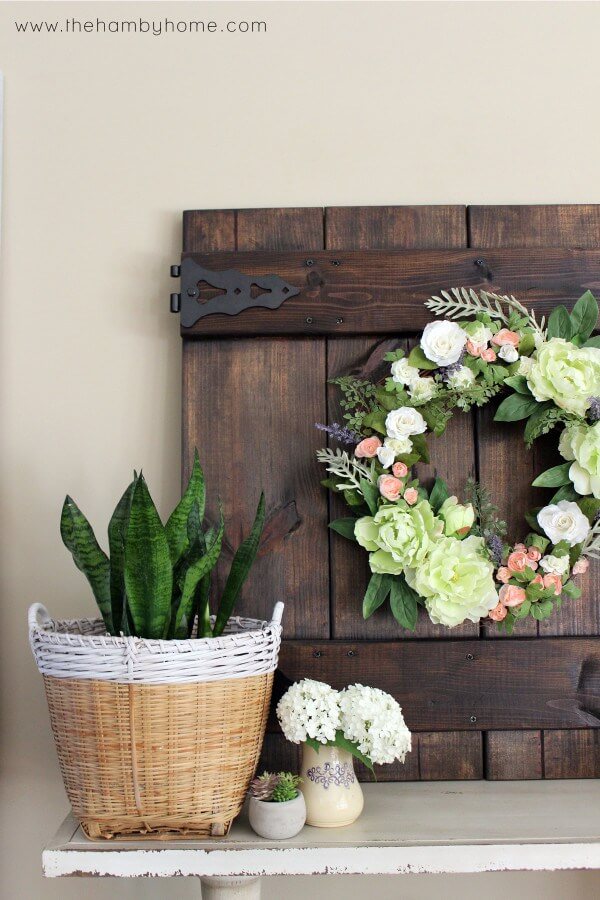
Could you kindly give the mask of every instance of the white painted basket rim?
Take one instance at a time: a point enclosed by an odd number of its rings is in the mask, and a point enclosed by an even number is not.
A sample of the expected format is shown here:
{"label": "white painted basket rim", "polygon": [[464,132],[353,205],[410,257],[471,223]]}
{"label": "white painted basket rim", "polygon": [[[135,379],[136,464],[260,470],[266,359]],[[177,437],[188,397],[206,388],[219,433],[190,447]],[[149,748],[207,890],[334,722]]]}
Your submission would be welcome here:
{"label": "white painted basket rim", "polygon": [[42,604],[32,604],[28,614],[30,644],[40,673],[56,677],[152,684],[201,682],[245,677],[273,672],[277,666],[281,635],[281,622],[284,605],[279,601],[275,606],[271,622],[234,616],[229,621],[225,632],[221,637],[178,640],[159,640],[107,635],[102,619],[53,620]]}

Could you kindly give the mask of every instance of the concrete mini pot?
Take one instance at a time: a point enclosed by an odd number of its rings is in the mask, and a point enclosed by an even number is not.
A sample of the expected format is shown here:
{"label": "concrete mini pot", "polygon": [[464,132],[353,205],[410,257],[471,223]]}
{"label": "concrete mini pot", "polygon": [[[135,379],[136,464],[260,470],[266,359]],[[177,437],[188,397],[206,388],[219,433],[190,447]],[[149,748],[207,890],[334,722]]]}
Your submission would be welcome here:
{"label": "concrete mini pot", "polygon": [[306,819],[306,807],[303,794],[299,791],[294,799],[282,802],[276,802],[259,800],[254,797],[249,798],[249,820],[252,828],[259,836],[272,840],[284,840],[295,836],[304,826]]}

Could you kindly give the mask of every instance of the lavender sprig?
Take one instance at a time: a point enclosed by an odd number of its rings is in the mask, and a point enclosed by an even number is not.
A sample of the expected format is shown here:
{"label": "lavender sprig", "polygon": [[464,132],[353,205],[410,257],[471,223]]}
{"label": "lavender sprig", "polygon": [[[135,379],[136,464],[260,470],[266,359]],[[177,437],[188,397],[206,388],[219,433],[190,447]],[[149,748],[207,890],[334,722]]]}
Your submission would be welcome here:
{"label": "lavender sprig", "polygon": [[588,416],[589,420],[593,423],[600,421],[600,397],[590,397],[588,403],[589,401]]}
{"label": "lavender sprig", "polygon": [[338,423],[334,423],[331,425],[327,425],[320,423],[315,423],[315,427],[319,430],[325,432],[340,443],[344,445],[354,445],[360,442],[361,436],[357,434],[346,426],[343,426]]}

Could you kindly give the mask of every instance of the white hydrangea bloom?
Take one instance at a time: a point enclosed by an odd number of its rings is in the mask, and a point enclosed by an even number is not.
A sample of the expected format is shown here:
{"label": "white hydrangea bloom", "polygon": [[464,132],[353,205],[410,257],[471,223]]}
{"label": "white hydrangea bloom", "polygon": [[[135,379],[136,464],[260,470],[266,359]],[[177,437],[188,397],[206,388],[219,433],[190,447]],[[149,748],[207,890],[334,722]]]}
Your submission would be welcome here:
{"label": "white hydrangea bloom", "polygon": [[341,726],[346,738],[356,743],[360,751],[376,764],[392,763],[396,759],[403,762],[407,753],[411,750],[411,734],[405,723],[400,705],[390,695],[378,689],[356,684],[350,686],[341,692],[339,701],[341,709]]}
{"label": "white hydrangea bloom", "polygon": [[327,684],[312,679],[304,679],[291,686],[278,703],[276,711],[283,733],[288,740],[297,744],[305,741],[309,737],[323,744],[333,741],[340,726],[339,692]]}

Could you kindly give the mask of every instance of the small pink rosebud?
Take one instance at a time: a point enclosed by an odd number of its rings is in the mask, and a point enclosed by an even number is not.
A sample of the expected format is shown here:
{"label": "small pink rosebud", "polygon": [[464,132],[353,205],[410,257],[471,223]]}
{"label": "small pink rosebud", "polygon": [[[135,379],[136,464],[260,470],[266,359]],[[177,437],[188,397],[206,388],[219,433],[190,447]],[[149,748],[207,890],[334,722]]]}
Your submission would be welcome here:
{"label": "small pink rosebud", "polygon": [[403,478],[407,476],[408,472],[408,468],[405,463],[401,462],[395,462],[392,467],[392,472],[395,477],[399,478]]}
{"label": "small pink rosebud", "polygon": [[527,551],[526,545],[523,543],[518,543],[516,544],[515,544],[513,549],[516,551],[520,551],[525,552]]}
{"label": "small pink rosebud", "polygon": [[397,501],[403,488],[403,482],[392,475],[385,475],[381,475],[378,479],[378,487],[381,494],[384,498],[392,502]]}
{"label": "small pink rosebud", "polygon": [[538,573],[532,580],[530,583],[533,584],[538,584],[543,586],[543,579],[542,575]]}
{"label": "small pink rosebud", "polygon": [[476,343],[469,339],[468,339],[466,343],[466,349],[469,354],[475,357],[477,357],[481,355],[482,346]]}
{"label": "small pink rosebud", "polygon": [[510,571],[514,573],[522,573],[528,565],[532,565],[526,552],[521,550],[515,550],[508,556],[507,565]]}
{"label": "small pink rosebud", "polygon": [[414,488],[410,488],[405,491],[403,496],[405,501],[410,505],[414,505],[418,499],[418,491]]}
{"label": "small pink rosebud", "polygon": [[354,452],[356,458],[373,458],[376,456],[378,448],[382,446],[382,442],[378,437],[372,436],[364,439],[358,444]]}
{"label": "small pink rosebud", "polygon": [[586,557],[582,557],[576,561],[574,565],[572,570],[572,574],[575,575],[585,574],[589,567],[589,561]]}
{"label": "small pink rosebud", "polygon": [[554,588],[554,593],[558,596],[560,596],[562,589],[562,580],[560,576],[556,574],[547,574],[543,576],[543,584],[545,588]]}
{"label": "small pink rosebud", "polygon": [[512,345],[513,347],[517,347],[520,341],[520,335],[517,333],[506,328],[503,328],[492,337],[492,342],[498,346],[502,346],[508,344]]}
{"label": "small pink rosebud", "polygon": [[520,605],[526,600],[526,593],[524,589],[515,585],[505,584],[500,590],[499,595],[499,599],[502,604],[507,607],[515,607]]}
{"label": "small pink rosebud", "polygon": [[481,352],[481,358],[485,361],[489,363],[493,363],[497,359],[495,351],[491,348],[487,348]]}
{"label": "small pink rosebud", "polygon": [[533,562],[538,563],[541,558],[541,551],[537,547],[533,546],[527,549],[527,555],[530,561],[530,565]]}
{"label": "small pink rosebud", "polygon": [[496,575],[496,579],[504,584],[508,583],[508,582],[512,576],[511,572],[506,566],[502,566],[498,568]]}
{"label": "small pink rosebud", "polygon": [[495,607],[488,612],[489,618],[497,622],[502,621],[506,617],[508,613],[508,609],[500,601]]}

